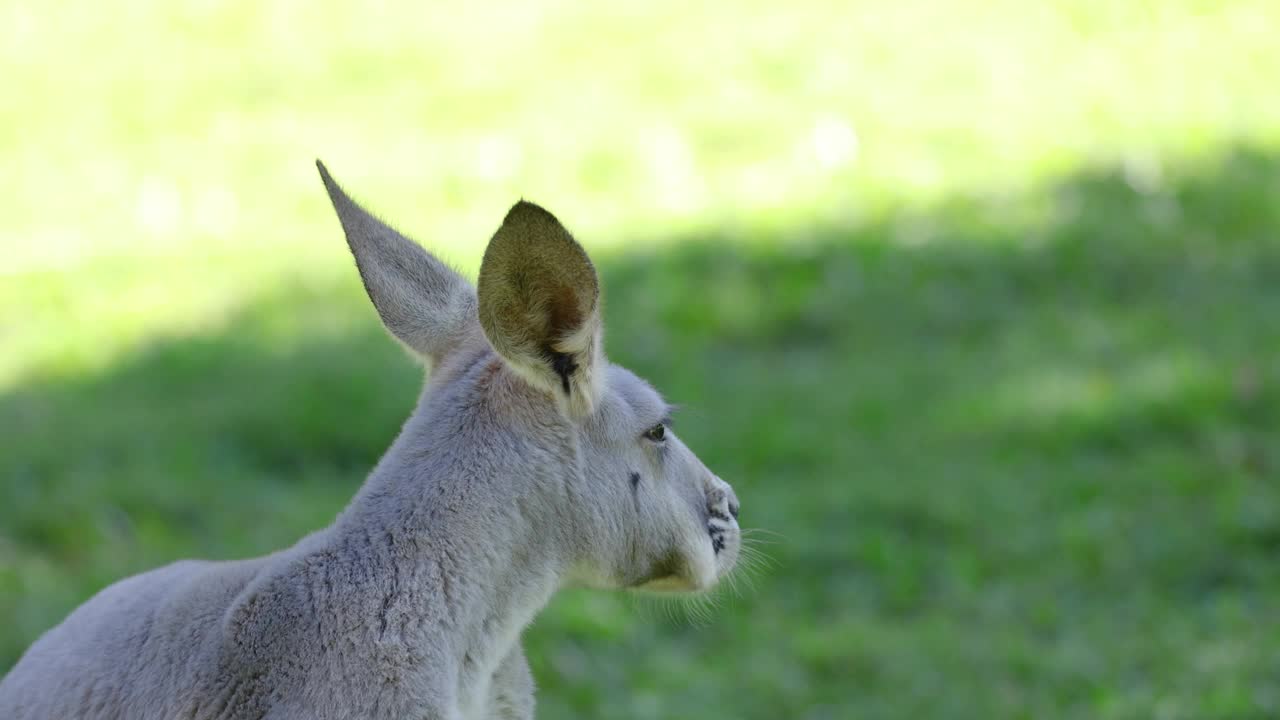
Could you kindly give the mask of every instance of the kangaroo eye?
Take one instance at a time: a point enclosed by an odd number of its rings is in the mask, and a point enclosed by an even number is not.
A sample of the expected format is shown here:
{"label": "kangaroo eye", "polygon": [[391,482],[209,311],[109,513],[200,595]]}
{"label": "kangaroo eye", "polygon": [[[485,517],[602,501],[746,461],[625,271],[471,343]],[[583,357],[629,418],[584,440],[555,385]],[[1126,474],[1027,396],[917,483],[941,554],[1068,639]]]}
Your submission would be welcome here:
{"label": "kangaroo eye", "polygon": [[649,440],[655,442],[661,442],[665,440],[665,433],[666,435],[665,424],[660,423],[651,428],[644,433],[644,437]]}

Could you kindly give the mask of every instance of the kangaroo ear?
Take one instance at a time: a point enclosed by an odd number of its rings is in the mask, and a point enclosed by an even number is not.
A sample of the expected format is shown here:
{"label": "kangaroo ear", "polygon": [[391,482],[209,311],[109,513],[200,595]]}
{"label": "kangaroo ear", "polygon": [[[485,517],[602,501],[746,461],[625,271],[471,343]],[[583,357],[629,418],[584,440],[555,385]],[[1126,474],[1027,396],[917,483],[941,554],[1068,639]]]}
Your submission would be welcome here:
{"label": "kangaroo ear", "polygon": [[385,327],[408,348],[436,362],[465,338],[469,327],[474,327],[475,292],[468,282],[417,244],[403,236],[372,215],[349,197],[335,181],[321,162],[317,160],[317,167],[338,216],[365,288]]}
{"label": "kangaroo ear", "polygon": [[478,288],[480,324],[491,345],[530,384],[564,398],[571,415],[582,416],[590,413],[598,400],[600,369],[603,363],[601,346],[600,293],[596,271],[585,251],[551,213],[532,203],[521,201],[512,207],[486,249],[479,274]]}

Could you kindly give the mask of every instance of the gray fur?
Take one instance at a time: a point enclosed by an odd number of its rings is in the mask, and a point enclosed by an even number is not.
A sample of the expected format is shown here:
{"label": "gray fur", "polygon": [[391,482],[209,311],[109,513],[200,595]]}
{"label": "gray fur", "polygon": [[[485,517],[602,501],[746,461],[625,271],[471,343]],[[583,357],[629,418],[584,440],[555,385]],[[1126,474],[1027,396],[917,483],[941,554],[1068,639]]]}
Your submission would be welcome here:
{"label": "gray fur", "polygon": [[711,587],[733,567],[740,549],[736,497],[673,434],[654,440],[669,408],[648,383],[604,359],[599,323],[598,280],[585,253],[550,214],[525,202],[513,208],[485,256],[479,296],[467,282],[351,201],[321,166],[320,170],[371,298],[390,332],[434,367],[415,411],[348,507],[328,527],[273,555],[235,562],[183,561],[117,582],[96,595],[34,643],[0,684],[0,717],[9,720],[115,718],[143,720],[387,718],[421,720],[521,719],[533,717],[533,683],[519,643],[520,634],[558,588],[574,583],[606,588],[700,591]]}

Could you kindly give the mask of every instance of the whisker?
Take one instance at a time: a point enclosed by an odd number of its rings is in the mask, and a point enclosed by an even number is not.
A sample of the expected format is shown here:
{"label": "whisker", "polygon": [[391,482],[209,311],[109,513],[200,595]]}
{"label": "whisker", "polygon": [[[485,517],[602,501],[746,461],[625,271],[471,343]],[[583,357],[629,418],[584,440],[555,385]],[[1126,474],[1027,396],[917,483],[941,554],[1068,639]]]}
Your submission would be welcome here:
{"label": "whisker", "polygon": [[775,569],[773,564],[760,557],[744,556],[741,569],[742,577],[748,582],[752,583],[753,588],[756,580],[761,577],[768,574]]}
{"label": "whisker", "polygon": [[738,583],[738,575],[735,573],[731,573],[726,577],[730,590],[734,596],[740,599],[744,597]]}
{"label": "whisker", "polygon": [[745,532],[754,532],[777,535],[781,537],[785,537],[785,535],[779,531],[774,530],[774,529],[762,526],[746,526],[741,529]]}
{"label": "whisker", "polygon": [[740,544],[740,556],[750,564],[760,565],[769,568],[773,568],[777,566],[777,561],[772,557],[762,550],[747,543]]}
{"label": "whisker", "polygon": [[741,543],[741,548],[754,553],[762,553],[766,552],[763,546],[771,545],[773,543],[762,543],[752,539],[743,539]]}
{"label": "whisker", "polygon": [[758,535],[756,534],[772,536],[782,541],[788,541],[787,536],[779,532],[767,528],[757,527],[748,527],[746,528],[740,528],[740,533],[745,536]]}
{"label": "whisker", "polygon": [[676,625],[680,624],[680,618],[677,618],[676,613],[676,603],[670,602],[663,602],[662,604],[663,610],[667,610],[667,619],[671,624]]}
{"label": "whisker", "polygon": [[628,593],[632,606],[643,619],[649,621],[655,621],[659,620],[654,603],[651,598],[643,594],[635,593]]}
{"label": "whisker", "polygon": [[694,604],[695,612],[701,623],[701,627],[705,627],[710,625],[714,616],[714,612],[717,607],[716,599],[714,595],[709,594],[694,597],[695,601]]}

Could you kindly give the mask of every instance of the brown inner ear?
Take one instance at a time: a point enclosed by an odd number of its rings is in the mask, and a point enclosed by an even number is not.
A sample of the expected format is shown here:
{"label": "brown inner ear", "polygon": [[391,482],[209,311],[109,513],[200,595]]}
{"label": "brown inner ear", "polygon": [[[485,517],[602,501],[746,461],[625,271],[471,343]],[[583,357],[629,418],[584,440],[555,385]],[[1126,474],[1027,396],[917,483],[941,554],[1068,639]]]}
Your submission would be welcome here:
{"label": "brown inner ear", "polygon": [[564,285],[557,285],[551,294],[552,298],[549,309],[549,330],[552,338],[558,340],[572,333],[580,327],[584,319],[575,294],[572,288]]}
{"label": "brown inner ear", "polygon": [[[594,337],[599,288],[595,270],[585,252],[551,214],[533,204],[522,201],[513,206],[487,248],[481,267],[478,288],[480,324],[491,344],[501,354],[521,368],[528,368],[555,384],[572,400],[576,380],[584,380],[584,406],[590,407],[592,389],[590,367],[597,353],[598,341]],[[572,348],[564,342],[573,339]]]}

